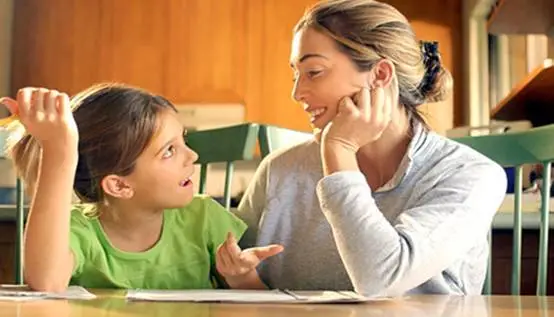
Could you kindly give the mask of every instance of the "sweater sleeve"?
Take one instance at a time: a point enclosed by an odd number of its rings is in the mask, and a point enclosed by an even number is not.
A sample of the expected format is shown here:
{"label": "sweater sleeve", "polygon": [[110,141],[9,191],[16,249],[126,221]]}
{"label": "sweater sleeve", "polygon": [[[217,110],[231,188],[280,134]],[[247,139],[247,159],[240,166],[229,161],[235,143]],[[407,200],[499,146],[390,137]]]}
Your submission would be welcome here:
{"label": "sweater sleeve", "polygon": [[412,208],[402,211],[396,219],[390,222],[383,216],[373,198],[372,193],[362,173],[355,171],[338,172],[323,178],[318,184],[317,192],[322,210],[331,227],[340,255],[356,291],[367,296],[376,295],[400,295],[439,274],[457,260],[463,257],[479,239],[484,239],[489,230],[494,216],[504,197],[507,182],[504,170],[495,164],[487,162],[458,167],[451,173],[421,182],[423,193]]}

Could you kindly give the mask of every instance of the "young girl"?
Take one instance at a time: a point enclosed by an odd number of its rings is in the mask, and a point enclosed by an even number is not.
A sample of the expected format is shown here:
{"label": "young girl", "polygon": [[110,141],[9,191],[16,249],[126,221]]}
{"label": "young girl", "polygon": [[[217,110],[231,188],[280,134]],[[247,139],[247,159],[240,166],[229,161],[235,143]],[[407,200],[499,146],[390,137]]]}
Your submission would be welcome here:
{"label": "young girl", "polygon": [[[74,97],[71,104],[67,95],[54,90],[27,88],[18,91],[17,101],[7,98],[0,99],[19,118],[22,135],[10,148],[11,157],[33,200],[25,231],[24,254],[25,281],[34,289],[46,291],[61,291],[70,283],[92,288],[199,289],[226,286],[234,288],[264,288],[254,268],[262,260],[283,250],[279,245],[240,251],[233,237],[241,237],[246,228],[245,224],[213,200],[204,196],[194,196],[191,178],[198,155],[185,145],[183,126],[178,120],[176,108],[166,99],[136,88],[112,84],[104,84],[92,87]],[[73,189],[83,204],[72,204]]]}

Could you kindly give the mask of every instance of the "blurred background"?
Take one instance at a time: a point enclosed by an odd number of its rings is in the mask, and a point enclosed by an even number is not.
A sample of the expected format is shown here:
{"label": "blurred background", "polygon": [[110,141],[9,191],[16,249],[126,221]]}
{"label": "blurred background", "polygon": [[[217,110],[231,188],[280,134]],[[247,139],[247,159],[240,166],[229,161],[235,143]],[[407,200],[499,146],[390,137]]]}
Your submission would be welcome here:
{"label": "blurred background", "polygon": [[[44,86],[73,94],[97,82],[116,81],[138,86],[165,96],[177,105],[184,125],[194,131],[249,122],[272,125],[304,132],[310,131],[307,114],[290,98],[293,74],[288,64],[293,27],[307,7],[318,1],[314,0],[0,0],[0,96],[14,96],[18,89],[27,86]],[[439,133],[449,137],[521,131],[553,123],[554,75],[550,58],[554,56],[554,0],[385,0],[405,14],[412,24],[419,39],[438,41],[443,63],[454,77],[454,92],[451,99],[435,104],[423,105],[422,109],[431,127]],[[261,160],[257,154],[253,160],[237,163],[232,187],[233,199],[237,202]],[[0,159],[0,204],[13,204],[15,176],[8,159]],[[210,166],[207,193],[217,197],[223,193],[223,165]],[[0,237],[0,255],[11,256],[8,249],[1,249],[2,243],[14,243],[11,234]],[[529,188],[533,165],[525,168],[524,185]],[[0,265],[0,276],[9,276],[7,267]],[[7,133],[0,130],[0,147]]]}

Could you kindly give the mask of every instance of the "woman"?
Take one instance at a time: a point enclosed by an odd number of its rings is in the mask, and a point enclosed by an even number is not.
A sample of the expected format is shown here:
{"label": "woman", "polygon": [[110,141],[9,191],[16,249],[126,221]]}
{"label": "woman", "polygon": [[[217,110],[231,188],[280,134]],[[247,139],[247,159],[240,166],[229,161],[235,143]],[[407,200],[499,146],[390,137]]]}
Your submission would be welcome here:
{"label": "woman", "polygon": [[506,176],[502,168],[476,151],[429,131],[418,111],[419,105],[444,99],[450,91],[451,75],[442,67],[435,42],[420,45],[405,17],[390,5],[372,0],[334,0],[319,3],[306,13],[295,27],[290,64],[295,72],[293,98],[302,104],[316,130],[317,142],[307,142],[286,150],[273,153],[264,160],[240,204],[238,214],[251,227],[244,240],[244,246],[254,243],[258,245],[280,244],[286,247],[281,254],[269,259],[257,268],[263,280],[272,288],[354,290],[365,295],[398,295],[418,293],[480,294],[486,273],[488,250],[487,236],[493,217],[505,194]]}

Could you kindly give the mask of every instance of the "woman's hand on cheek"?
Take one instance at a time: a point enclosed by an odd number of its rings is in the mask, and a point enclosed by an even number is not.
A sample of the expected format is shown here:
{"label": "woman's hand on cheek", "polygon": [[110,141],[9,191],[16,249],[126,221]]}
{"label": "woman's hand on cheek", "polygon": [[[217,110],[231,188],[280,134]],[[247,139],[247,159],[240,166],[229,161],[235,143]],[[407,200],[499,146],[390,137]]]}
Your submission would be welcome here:
{"label": "woman's hand on cheek", "polygon": [[384,89],[381,87],[376,87],[370,92],[369,88],[364,88],[357,94],[357,104],[349,97],[344,97],[339,103],[337,115],[324,129],[321,135],[321,144],[339,146],[355,153],[362,147],[379,139],[391,120],[392,105],[386,103]]}

